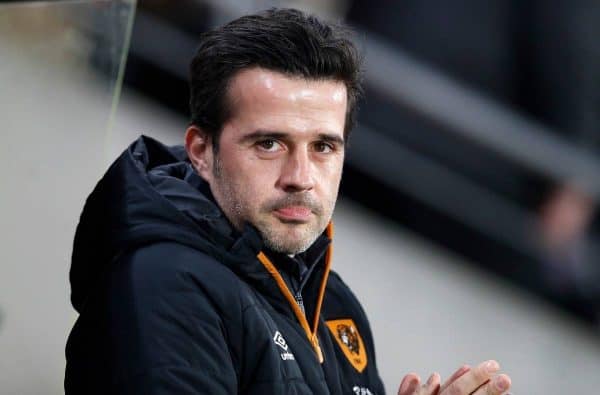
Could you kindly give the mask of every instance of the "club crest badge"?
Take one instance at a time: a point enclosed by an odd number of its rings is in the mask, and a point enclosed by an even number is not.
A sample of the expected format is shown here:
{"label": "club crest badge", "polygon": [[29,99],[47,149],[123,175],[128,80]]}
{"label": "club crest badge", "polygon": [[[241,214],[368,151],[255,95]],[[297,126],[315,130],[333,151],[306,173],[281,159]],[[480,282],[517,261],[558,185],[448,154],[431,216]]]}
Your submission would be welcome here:
{"label": "club crest badge", "polygon": [[327,325],[344,354],[351,364],[358,372],[362,372],[365,368],[367,364],[367,356],[362,339],[352,319],[340,319],[336,320],[325,321]]}

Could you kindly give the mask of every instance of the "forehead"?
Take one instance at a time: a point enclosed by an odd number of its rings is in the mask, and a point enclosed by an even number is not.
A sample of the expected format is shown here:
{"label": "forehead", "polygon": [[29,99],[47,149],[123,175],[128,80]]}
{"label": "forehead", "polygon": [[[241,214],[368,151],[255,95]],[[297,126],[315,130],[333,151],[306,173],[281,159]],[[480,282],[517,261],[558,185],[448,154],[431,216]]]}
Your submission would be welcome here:
{"label": "forehead", "polygon": [[[241,121],[253,123],[276,122],[285,121],[299,124],[306,123],[305,127],[320,128],[325,127],[331,130],[338,130],[343,131],[347,102],[347,92],[345,84],[341,81],[330,79],[307,79],[302,77],[290,76],[279,72],[258,68],[249,68],[241,71],[234,76],[229,84],[228,97],[231,108],[231,117]],[[254,125],[258,127],[271,127],[274,125]]]}
{"label": "forehead", "polygon": [[262,96],[277,98],[287,98],[287,91],[300,91],[300,95],[295,96],[295,99],[300,100],[305,96],[312,93],[312,95],[318,94],[321,98],[332,100],[338,103],[346,102],[346,89],[345,84],[341,81],[327,78],[319,79],[308,79],[301,76],[289,75],[280,72],[257,67],[252,67],[240,71],[234,75],[229,85],[229,92],[237,97],[241,97],[246,93],[255,98],[259,95]]}

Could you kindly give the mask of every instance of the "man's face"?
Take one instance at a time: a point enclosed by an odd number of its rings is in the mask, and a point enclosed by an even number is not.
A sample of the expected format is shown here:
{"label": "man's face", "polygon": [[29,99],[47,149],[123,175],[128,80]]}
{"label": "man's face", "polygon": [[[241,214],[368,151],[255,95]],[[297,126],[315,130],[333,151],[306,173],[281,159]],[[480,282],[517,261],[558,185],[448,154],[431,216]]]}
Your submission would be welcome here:
{"label": "man's face", "polygon": [[279,252],[295,254],[306,250],[324,230],[332,216],[341,177],[344,157],[344,127],[347,101],[346,88],[343,83],[331,80],[308,80],[258,68],[240,71],[231,81],[228,97],[232,107],[232,116],[223,127],[215,157],[212,152],[205,152],[207,166],[199,172],[209,182],[213,195],[232,224],[240,230],[245,222],[253,224],[259,231],[268,247]]}

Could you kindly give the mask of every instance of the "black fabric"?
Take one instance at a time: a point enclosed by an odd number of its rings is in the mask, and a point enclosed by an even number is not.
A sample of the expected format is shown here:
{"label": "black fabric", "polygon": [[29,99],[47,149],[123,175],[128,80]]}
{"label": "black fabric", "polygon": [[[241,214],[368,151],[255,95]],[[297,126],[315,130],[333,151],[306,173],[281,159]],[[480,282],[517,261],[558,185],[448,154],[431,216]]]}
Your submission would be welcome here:
{"label": "black fabric", "polygon": [[[246,226],[243,232],[235,232],[216,204],[207,185],[192,169],[181,148],[168,148],[148,137],[141,137],[126,150],[109,169],[87,200],[75,235],[70,276],[73,306],[80,314],[70,334],[66,349],[65,393],[72,394],[327,394],[385,393],[376,368],[372,336],[366,317],[354,295],[335,273],[330,274],[321,316],[318,337],[324,356],[322,365],[276,283],[255,256],[263,249],[261,237],[253,226]],[[361,374],[351,366],[325,324],[326,319],[353,319],[364,341],[368,359],[367,367]],[[302,292],[307,298],[307,317],[313,316],[321,279],[325,270],[323,254],[330,240],[324,235],[301,257],[309,270],[302,280]],[[285,340],[284,347],[276,342],[278,335]],[[281,270],[288,278],[293,272]]]}

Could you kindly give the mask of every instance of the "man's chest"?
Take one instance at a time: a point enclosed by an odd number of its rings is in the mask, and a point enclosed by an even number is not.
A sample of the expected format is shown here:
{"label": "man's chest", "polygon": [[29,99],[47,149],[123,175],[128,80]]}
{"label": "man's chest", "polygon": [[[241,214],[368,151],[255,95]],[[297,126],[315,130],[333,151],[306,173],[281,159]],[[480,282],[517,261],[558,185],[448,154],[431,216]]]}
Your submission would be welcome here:
{"label": "man's chest", "polygon": [[254,292],[252,305],[245,309],[243,316],[243,327],[241,331],[241,348],[237,353],[239,361],[240,392],[245,393],[268,393],[327,394],[370,394],[381,393],[380,384],[374,363],[370,360],[372,352],[363,339],[363,333],[370,338],[369,328],[360,326],[362,320],[354,318],[352,310],[338,306],[334,309],[325,308],[319,318],[317,334],[318,342],[323,358],[322,364],[306,333],[284,304],[274,306],[269,300]]}

